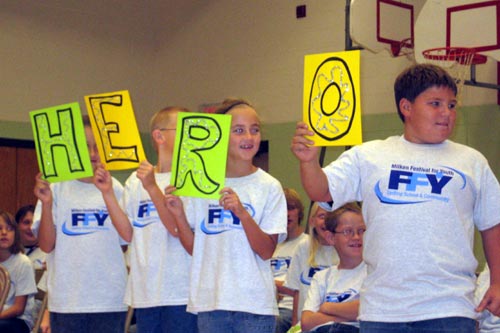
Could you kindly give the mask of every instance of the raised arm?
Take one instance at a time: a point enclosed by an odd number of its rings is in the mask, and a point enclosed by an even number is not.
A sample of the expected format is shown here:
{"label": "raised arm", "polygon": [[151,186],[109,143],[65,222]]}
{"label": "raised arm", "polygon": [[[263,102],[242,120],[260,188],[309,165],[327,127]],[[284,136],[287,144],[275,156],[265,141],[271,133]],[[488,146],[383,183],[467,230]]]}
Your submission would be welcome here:
{"label": "raised arm", "polygon": [[145,190],[148,192],[152,201],[156,208],[159,217],[161,221],[170,234],[175,237],[178,237],[177,228],[176,224],[172,215],[165,205],[165,200],[163,192],[159,187],[155,179],[154,170],[154,166],[147,161],[142,161],[137,171],[137,176],[141,181]]}
{"label": "raised arm", "polygon": [[165,205],[174,218],[176,223],[176,231],[180,241],[183,246],[188,253],[192,255],[194,243],[194,234],[190,226],[186,217],[183,204],[181,199],[177,196],[171,193],[177,189],[174,186],[170,185],[165,189]]}
{"label": "raised arm", "polygon": [[486,292],[482,300],[476,309],[476,311],[481,312],[486,309],[496,316],[500,316],[500,238],[500,224],[499,224],[487,230],[481,231],[481,233],[485,255],[490,269],[490,286]]}
{"label": "raised arm", "polygon": [[41,213],[39,229],[38,233],[39,245],[43,252],[50,253],[55,248],[56,236],[56,230],[54,225],[52,208],[53,204],[53,198],[50,184],[41,177],[41,173],[36,174],[34,192],[41,204]]}
{"label": "raised arm", "polygon": [[301,181],[304,188],[310,198],[314,201],[331,201],[332,199],[329,192],[328,184],[328,180],[319,163],[318,156],[319,147],[313,146],[313,141],[305,137],[308,136],[313,136],[314,132],[310,131],[306,123],[300,122],[296,125],[296,130],[292,140],[291,149],[293,153],[297,158],[299,160]]}
{"label": "raised arm", "polygon": [[104,165],[98,165],[94,173],[94,184],[101,192],[109,214],[111,221],[121,238],[127,242],[131,242],[133,235],[133,228],[127,216],[120,205],[113,190],[112,178],[109,171],[105,170]]}
{"label": "raised arm", "polygon": [[270,235],[264,232],[242,205],[238,196],[231,188],[227,187],[220,190],[222,195],[219,201],[220,205],[226,210],[232,211],[240,221],[242,225],[252,250],[260,256],[263,260],[267,260],[271,258],[276,248],[278,237],[276,234]]}

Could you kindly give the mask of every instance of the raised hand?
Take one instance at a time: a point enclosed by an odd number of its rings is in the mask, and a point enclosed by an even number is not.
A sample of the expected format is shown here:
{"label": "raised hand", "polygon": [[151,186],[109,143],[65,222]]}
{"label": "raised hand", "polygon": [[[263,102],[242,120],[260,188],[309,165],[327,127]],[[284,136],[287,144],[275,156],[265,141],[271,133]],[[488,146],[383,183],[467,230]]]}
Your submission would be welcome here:
{"label": "raised hand", "polygon": [[170,212],[170,213],[176,217],[183,216],[184,214],[184,210],[183,203],[179,196],[172,194],[176,189],[176,187],[172,185],[168,185],[165,189],[165,205]]}
{"label": "raised hand", "polygon": [[219,192],[221,196],[219,200],[219,204],[226,210],[232,211],[236,216],[240,218],[246,211],[243,205],[242,205],[238,196],[233,190],[232,188],[226,187]]}
{"label": "raised hand", "polygon": [[319,147],[313,145],[314,142],[305,136],[312,136],[315,134],[308,127],[306,123],[302,122],[297,122],[296,129],[294,135],[292,139],[291,148],[292,153],[296,156],[299,161],[304,162],[309,162],[317,159]]}
{"label": "raised hand", "polygon": [[100,163],[95,166],[94,175],[93,180],[95,185],[102,193],[106,193],[113,190],[112,182],[112,178],[108,170],[105,169],[103,165]]}
{"label": "raised hand", "polygon": [[154,166],[151,164],[146,160],[145,160],[140,163],[136,173],[137,177],[142,183],[144,188],[147,190],[156,185],[156,182],[154,172]]}
{"label": "raised hand", "polygon": [[37,198],[43,203],[45,204],[50,203],[51,205],[52,201],[52,192],[50,187],[50,183],[43,179],[41,173],[38,173],[35,178],[35,182],[34,193]]}

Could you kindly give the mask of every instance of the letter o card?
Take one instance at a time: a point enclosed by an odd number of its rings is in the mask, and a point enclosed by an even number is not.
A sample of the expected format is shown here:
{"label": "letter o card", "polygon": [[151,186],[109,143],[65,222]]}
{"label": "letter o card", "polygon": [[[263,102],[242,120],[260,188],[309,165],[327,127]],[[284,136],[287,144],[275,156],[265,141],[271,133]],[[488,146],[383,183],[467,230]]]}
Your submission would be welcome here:
{"label": "letter o card", "polygon": [[173,193],[177,195],[216,199],[220,197],[219,192],[224,186],[231,121],[231,115],[212,114],[185,112],[178,112],[177,117],[177,125],[176,138],[173,155],[171,184],[178,189]]}
{"label": "letter o card", "polygon": [[304,86],[303,109],[303,120],[315,134],[311,139],[315,146],[335,146],[356,145],[362,143],[360,90],[359,86],[360,74],[360,50],[342,52],[307,55],[304,61]]}

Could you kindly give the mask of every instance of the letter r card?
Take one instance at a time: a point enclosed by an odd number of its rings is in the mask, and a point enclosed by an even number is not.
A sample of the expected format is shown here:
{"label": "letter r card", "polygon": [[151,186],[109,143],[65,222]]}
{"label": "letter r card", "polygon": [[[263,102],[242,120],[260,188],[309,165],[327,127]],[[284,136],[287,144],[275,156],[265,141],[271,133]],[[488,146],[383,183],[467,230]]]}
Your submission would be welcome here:
{"label": "letter r card", "polygon": [[224,186],[231,121],[231,115],[179,112],[177,116],[177,125],[176,138],[173,155],[171,184],[178,189],[173,193],[177,195],[217,199],[221,196],[219,192]]}

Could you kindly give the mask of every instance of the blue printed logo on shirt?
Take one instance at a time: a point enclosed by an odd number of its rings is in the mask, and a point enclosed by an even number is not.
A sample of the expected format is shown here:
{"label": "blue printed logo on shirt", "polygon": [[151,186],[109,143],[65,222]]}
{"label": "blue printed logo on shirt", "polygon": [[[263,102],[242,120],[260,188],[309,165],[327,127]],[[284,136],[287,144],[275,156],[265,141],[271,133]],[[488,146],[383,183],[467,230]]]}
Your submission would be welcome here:
{"label": "blue printed logo on shirt", "polygon": [[354,289],[350,288],[349,289],[340,293],[334,292],[330,292],[326,294],[325,299],[326,302],[340,303],[348,300],[351,301],[356,299],[359,298],[359,292]]}
{"label": "blue printed logo on shirt", "polygon": [[105,221],[109,215],[106,211],[93,209],[85,210],[73,209],[71,215],[71,222],[69,225],[66,220],[62,226],[62,232],[67,235],[72,236],[77,236],[84,235],[96,232],[110,229],[105,225]]}
{"label": "blue printed logo on shirt", "polygon": [[330,266],[321,265],[319,266],[309,267],[309,268],[301,273],[300,278],[301,283],[305,285],[310,285],[313,277],[316,273],[316,272],[320,271],[329,267]]}
{"label": "blue printed logo on shirt", "polygon": [[374,191],[381,203],[390,204],[416,204],[435,200],[436,201],[449,202],[450,198],[443,194],[444,189],[450,184],[453,179],[459,177],[462,184],[460,189],[466,188],[466,178],[463,173],[450,167],[444,166],[436,168],[430,168],[404,165],[400,164],[393,164],[390,171],[388,184],[385,190],[381,187],[381,181],[379,180],[374,187]]}
{"label": "blue printed logo on shirt", "polygon": [[156,207],[154,205],[150,200],[141,201],[141,202],[138,208],[136,219],[132,222],[134,227],[143,228],[151,224],[159,222],[159,220]]}
{"label": "blue printed logo on shirt", "polygon": [[[208,216],[207,220],[203,219],[200,224],[200,227],[203,232],[208,235],[220,234],[220,233],[236,229],[242,229],[242,227],[239,218],[229,210],[225,210],[217,205],[209,205]],[[255,211],[251,205],[244,203],[243,202],[243,206],[248,213],[249,213],[251,217],[255,217]]]}
{"label": "blue printed logo on shirt", "polygon": [[275,258],[271,258],[270,263],[273,273],[275,277],[286,273],[290,265],[291,259],[291,257],[277,257]]}

